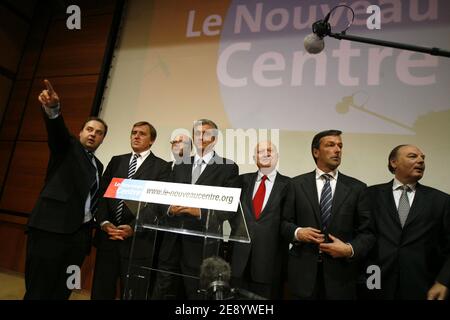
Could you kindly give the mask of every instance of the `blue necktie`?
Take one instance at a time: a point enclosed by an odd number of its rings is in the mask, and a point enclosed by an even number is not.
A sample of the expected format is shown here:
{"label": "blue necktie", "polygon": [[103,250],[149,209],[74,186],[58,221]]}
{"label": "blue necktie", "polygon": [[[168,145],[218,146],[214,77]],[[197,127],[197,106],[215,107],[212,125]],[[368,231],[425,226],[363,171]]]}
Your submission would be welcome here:
{"label": "blue necktie", "polygon": [[322,177],[325,181],[321,194],[320,203],[321,218],[324,231],[328,228],[329,222],[331,217],[332,201],[332,193],[330,181],[331,176],[327,174],[322,175]]}

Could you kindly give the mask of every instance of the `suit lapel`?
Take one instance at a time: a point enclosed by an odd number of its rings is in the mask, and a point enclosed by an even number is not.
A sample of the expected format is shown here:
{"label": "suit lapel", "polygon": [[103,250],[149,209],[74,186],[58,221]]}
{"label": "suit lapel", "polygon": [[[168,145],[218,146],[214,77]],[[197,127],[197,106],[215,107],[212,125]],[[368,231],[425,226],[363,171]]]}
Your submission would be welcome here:
{"label": "suit lapel", "polygon": [[146,173],[148,176],[149,171],[152,170],[155,159],[155,157],[151,152],[140,166],[133,177],[133,179],[138,179]]}
{"label": "suit lapel", "polygon": [[[216,156],[215,152],[213,156],[199,177],[195,184],[202,184],[202,183],[206,178],[207,177],[218,168],[219,165],[217,159],[216,160],[217,154]],[[192,176],[192,170],[191,171],[191,178]],[[191,168],[192,169],[192,165]]]}
{"label": "suit lapel", "polygon": [[332,211],[330,220],[329,224],[331,225],[333,220],[333,217],[338,213],[340,208],[344,201],[347,197],[350,191],[350,189],[345,183],[345,178],[346,177],[341,174],[339,174],[337,180],[335,192],[333,196],[332,205]]}
{"label": "suit lapel", "polygon": [[245,191],[245,207],[249,208],[244,214],[248,216],[246,217],[253,220],[257,220],[255,218],[253,206],[253,192],[257,177],[257,172],[255,172],[250,175],[246,176],[243,182],[243,187]]}
{"label": "suit lapel", "polygon": [[382,205],[385,209],[385,210],[397,226],[397,227],[401,229],[401,224],[397,209],[394,198],[392,189],[393,183],[393,179],[390,183],[386,184],[384,188],[382,190],[383,194],[382,199]]}
{"label": "suit lapel", "polygon": [[119,166],[117,172],[117,176],[120,177],[128,178],[128,170],[130,161],[132,154],[130,153],[121,157],[120,160]]}
{"label": "suit lapel", "polygon": [[175,182],[179,182],[191,184],[192,178],[192,172],[194,164],[194,157],[191,157],[191,161],[190,164],[187,164],[183,163],[176,166],[180,166],[182,177],[181,176],[182,181],[177,181]]}
{"label": "suit lapel", "polygon": [[404,229],[415,220],[420,213],[426,211],[422,209],[427,203],[426,199],[426,195],[421,187],[421,186],[418,182],[416,185],[416,189],[413,202],[410,208],[407,219],[406,218],[405,224],[403,228]]}
{"label": "suit lapel", "polygon": [[271,204],[274,200],[274,198],[278,193],[280,188],[281,188],[280,184],[280,179],[277,179],[279,173],[277,173],[274,179],[275,179],[272,189],[266,204],[263,209],[260,216],[260,220],[264,216],[269,209]]}
{"label": "suit lapel", "polygon": [[[80,165],[83,171],[87,172],[89,174],[80,174],[81,177],[86,177],[85,182],[81,185],[85,186],[89,186],[88,190],[93,183],[93,182],[96,178],[96,169],[88,156],[86,151],[79,141],[77,141],[79,148],[77,148],[78,152],[80,152],[80,156],[83,160],[84,161],[80,161]],[[101,177],[101,173],[100,172],[99,177]],[[99,169],[98,167],[97,170]]]}
{"label": "suit lapel", "polygon": [[305,182],[306,183],[302,184],[302,188],[307,197],[307,198],[310,203],[317,220],[318,224],[322,228],[321,216],[320,215],[319,202],[317,192],[317,187],[315,179],[315,171],[314,171],[310,173],[305,177]]}

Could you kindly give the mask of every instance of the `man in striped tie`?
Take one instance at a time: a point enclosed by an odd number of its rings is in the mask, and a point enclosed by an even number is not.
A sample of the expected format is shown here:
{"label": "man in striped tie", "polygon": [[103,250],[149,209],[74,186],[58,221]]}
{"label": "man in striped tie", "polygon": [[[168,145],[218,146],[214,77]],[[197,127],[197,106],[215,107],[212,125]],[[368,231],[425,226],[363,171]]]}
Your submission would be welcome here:
{"label": "man in striped tie", "polygon": [[285,206],[283,211],[282,232],[285,239],[291,242],[293,246],[290,251],[288,265],[288,282],[293,299],[356,299],[356,282],[358,275],[358,260],[364,258],[373,245],[375,240],[371,227],[370,205],[365,193],[366,185],[357,179],[345,175],[337,171],[341,161],[343,144],[340,130],[328,130],[319,133],[313,138],[311,149],[312,154],[317,167],[314,171],[293,178],[290,184]]}
{"label": "man in striped tie", "polygon": [[[122,200],[116,199],[100,198],[97,219],[100,229],[96,234],[94,241],[97,251],[91,299],[115,299],[117,279],[121,279],[121,291],[126,283],[135,217]],[[155,155],[150,149],[157,137],[156,129],[148,122],[142,121],[134,124],[131,131],[130,140],[132,152],[112,157],[103,175],[99,194],[103,195],[113,177],[131,179],[165,181],[169,178],[170,170],[170,164]],[[154,258],[153,245],[157,235],[153,232],[148,232],[145,237],[137,237],[133,249],[133,261],[149,268],[155,263]]]}

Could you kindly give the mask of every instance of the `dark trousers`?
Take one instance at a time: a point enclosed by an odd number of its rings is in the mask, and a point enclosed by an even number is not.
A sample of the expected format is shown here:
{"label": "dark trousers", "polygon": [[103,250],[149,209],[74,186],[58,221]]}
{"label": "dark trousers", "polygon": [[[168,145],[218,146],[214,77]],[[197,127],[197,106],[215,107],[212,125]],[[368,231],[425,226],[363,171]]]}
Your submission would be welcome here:
{"label": "dark trousers", "polygon": [[312,294],[308,297],[292,295],[290,299],[297,300],[326,300],[327,296],[325,287],[324,283],[323,264],[322,262],[318,262],[317,268],[317,272],[315,284]]}
{"label": "dark trousers", "polygon": [[[127,245],[121,248],[120,240],[106,240],[107,243],[98,246],[97,250],[91,298],[93,300],[114,300],[116,297],[118,279],[120,284],[120,299],[128,299],[145,300],[149,298],[153,289],[156,273],[150,269],[154,268],[151,255],[140,255],[136,258],[130,255],[130,250]],[[150,242],[148,252],[152,251]]]}
{"label": "dark trousers", "polygon": [[162,272],[158,272],[155,289],[153,296],[154,299],[171,299],[175,298],[179,299],[184,296],[190,300],[200,300],[205,299],[203,295],[198,293],[199,287],[199,282],[200,268],[204,257],[214,256],[218,254],[219,250],[220,241],[213,239],[205,239],[190,235],[164,235],[168,237],[176,237],[174,244],[170,248],[171,252],[165,252],[169,247],[164,244],[164,239],[161,248],[161,253],[159,260],[158,268]]}
{"label": "dark trousers", "polygon": [[181,275],[181,268],[180,264],[181,254],[181,242],[178,236],[175,244],[172,248],[172,252],[161,252],[164,254],[159,256],[159,260],[157,269],[159,270],[156,275],[156,281],[152,296],[152,299],[161,300],[185,299],[183,278]]}
{"label": "dark trousers", "polygon": [[91,229],[90,224],[83,224],[75,233],[69,234],[61,234],[30,228],[27,241],[25,273],[25,284],[26,290],[24,300],[49,299],[65,300],[69,298],[71,291],[68,287],[68,279],[75,274],[68,269],[69,266],[77,266],[81,269],[85,256],[90,252],[91,238]]}
{"label": "dark trousers", "polygon": [[121,298],[123,295],[123,284],[125,283],[129,259],[121,258],[117,246],[113,246],[107,249],[99,248],[97,249],[95,265],[91,295],[91,299],[96,300],[113,300],[116,298],[117,282],[120,277],[121,285]]}
{"label": "dark trousers", "polygon": [[275,288],[275,283],[274,285],[266,283],[258,282],[253,280],[251,274],[251,258],[249,258],[248,262],[244,270],[243,276],[238,278],[234,277],[232,279],[232,286],[235,288],[244,289],[267,299],[278,299],[280,298],[278,290],[276,290],[280,288]]}

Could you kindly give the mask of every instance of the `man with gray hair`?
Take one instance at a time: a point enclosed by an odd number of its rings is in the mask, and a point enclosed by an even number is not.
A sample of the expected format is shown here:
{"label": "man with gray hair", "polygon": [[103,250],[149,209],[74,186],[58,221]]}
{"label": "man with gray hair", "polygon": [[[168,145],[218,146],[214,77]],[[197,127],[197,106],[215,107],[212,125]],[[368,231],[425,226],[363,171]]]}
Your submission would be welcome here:
{"label": "man with gray hair", "polygon": [[[193,142],[197,153],[190,159],[189,163],[177,163],[173,168],[170,182],[223,187],[230,186],[233,180],[238,176],[239,168],[233,161],[219,156],[214,150],[218,136],[218,127],[214,122],[208,119],[201,119],[194,122],[193,129]],[[189,299],[198,299],[198,280],[192,277],[198,277],[206,246],[204,244],[205,239],[201,237],[166,232],[161,247],[159,259],[159,269],[177,273],[180,269],[182,274],[189,276],[183,278],[185,293]],[[182,206],[169,206],[168,211],[168,220],[183,222],[184,229],[204,231],[209,213],[206,209]],[[156,288],[154,297],[164,299],[171,294],[166,290],[172,286],[168,281],[173,281],[173,277],[169,280],[162,271],[158,276]],[[213,245],[211,251],[217,253],[217,248]]]}

